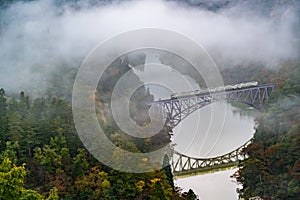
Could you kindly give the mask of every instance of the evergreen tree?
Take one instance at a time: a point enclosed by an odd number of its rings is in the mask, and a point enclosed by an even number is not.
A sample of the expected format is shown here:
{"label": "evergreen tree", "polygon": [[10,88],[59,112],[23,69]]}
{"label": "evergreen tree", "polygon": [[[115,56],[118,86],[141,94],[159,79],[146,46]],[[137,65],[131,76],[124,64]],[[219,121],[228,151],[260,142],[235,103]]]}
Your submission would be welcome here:
{"label": "evergreen tree", "polygon": [[0,117],[5,117],[7,113],[7,103],[5,95],[5,91],[2,87],[0,90]]}
{"label": "evergreen tree", "polygon": [[6,98],[4,89],[2,87],[0,90],[0,152],[4,150],[5,148],[5,144],[8,139],[9,135],[9,122],[7,116],[7,107],[8,107]]}
{"label": "evergreen tree", "polygon": [[154,186],[154,193],[155,194],[151,195],[150,200],[167,200],[167,198],[166,198],[163,190],[162,187],[161,183],[158,181],[157,181]]}
{"label": "evergreen tree", "polygon": [[170,163],[169,164],[169,159],[167,155],[164,156],[163,164],[164,168],[162,169],[164,170],[167,177],[167,179],[169,182],[169,183],[173,190],[175,189],[174,181],[173,180],[173,176]]}
{"label": "evergreen tree", "polygon": [[197,198],[197,197],[193,190],[191,189],[190,188],[187,194],[187,200],[196,200]]}

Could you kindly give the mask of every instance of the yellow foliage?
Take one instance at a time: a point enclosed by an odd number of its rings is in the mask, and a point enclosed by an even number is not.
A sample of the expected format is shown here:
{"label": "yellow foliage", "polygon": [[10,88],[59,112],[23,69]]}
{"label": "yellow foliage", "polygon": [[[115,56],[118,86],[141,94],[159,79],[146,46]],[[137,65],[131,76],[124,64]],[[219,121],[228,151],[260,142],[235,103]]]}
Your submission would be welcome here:
{"label": "yellow foliage", "polygon": [[155,184],[156,182],[160,181],[160,178],[153,178],[155,179],[151,179],[151,183]]}
{"label": "yellow foliage", "polygon": [[143,186],[144,188],[145,182],[142,180],[139,181],[135,184],[136,188],[138,191],[138,192],[142,192],[143,190]]}
{"label": "yellow foliage", "polygon": [[106,179],[104,179],[101,185],[103,189],[103,190],[107,190],[111,188],[111,186],[110,182]]}

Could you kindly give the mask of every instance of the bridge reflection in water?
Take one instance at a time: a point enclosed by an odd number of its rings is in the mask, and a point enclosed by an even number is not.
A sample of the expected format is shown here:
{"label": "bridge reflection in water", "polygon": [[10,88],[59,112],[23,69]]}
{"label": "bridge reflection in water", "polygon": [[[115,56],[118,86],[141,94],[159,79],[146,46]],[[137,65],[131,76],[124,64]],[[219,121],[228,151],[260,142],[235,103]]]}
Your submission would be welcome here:
{"label": "bridge reflection in water", "polygon": [[223,169],[229,169],[238,165],[238,163],[246,158],[246,155],[242,154],[241,152],[247,145],[251,143],[251,139],[244,144],[235,150],[224,155],[212,158],[195,158],[184,155],[176,151],[174,151],[173,156],[171,160],[171,165],[173,172],[174,176],[180,176],[192,174],[197,174],[203,172],[218,170]]}
{"label": "bridge reflection in water", "polygon": [[[266,84],[262,85],[226,91],[221,91],[212,93],[195,95],[173,98],[153,102],[149,104],[159,108],[165,118],[167,125],[173,129],[176,126],[183,120],[192,113],[201,108],[212,103],[221,101],[234,102],[240,102],[251,106],[263,112],[263,104],[268,100],[270,93],[274,90],[275,86],[274,84]],[[184,155],[176,151],[174,151],[170,164],[175,176],[179,176],[204,172],[222,169],[225,169],[236,166],[241,160],[245,159],[245,155],[241,153],[242,149],[246,147],[252,140],[248,140],[245,144],[233,151],[217,157],[211,158],[197,158]]]}

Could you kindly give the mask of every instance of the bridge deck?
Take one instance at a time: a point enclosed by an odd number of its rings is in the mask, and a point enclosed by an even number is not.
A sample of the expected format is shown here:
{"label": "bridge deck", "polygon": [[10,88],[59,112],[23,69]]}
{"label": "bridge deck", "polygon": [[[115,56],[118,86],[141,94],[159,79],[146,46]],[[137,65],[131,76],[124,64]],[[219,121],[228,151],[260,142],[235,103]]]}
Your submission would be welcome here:
{"label": "bridge deck", "polygon": [[200,96],[207,96],[215,94],[219,94],[232,93],[238,92],[247,91],[250,89],[257,88],[257,89],[270,88],[274,89],[275,88],[275,84],[271,83],[267,84],[264,84],[253,87],[243,88],[224,91],[214,92],[207,94],[193,95],[186,97],[171,98],[167,99],[160,100],[152,102],[149,103],[149,105],[157,104],[172,101],[178,99],[182,100],[185,99],[190,99],[191,97]]}
{"label": "bridge deck", "polygon": [[186,97],[173,98],[156,101],[150,103],[150,105],[156,105],[161,111],[168,125],[172,128],[176,126],[184,119],[189,115],[195,111],[201,108],[214,102],[224,101],[233,102],[240,102],[251,106],[259,110],[263,110],[262,106],[264,102],[268,100],[270,93],[274,90],[275,84],[266,84],[262,85],[226,91],[214,92],[215,93],[195,95]]}

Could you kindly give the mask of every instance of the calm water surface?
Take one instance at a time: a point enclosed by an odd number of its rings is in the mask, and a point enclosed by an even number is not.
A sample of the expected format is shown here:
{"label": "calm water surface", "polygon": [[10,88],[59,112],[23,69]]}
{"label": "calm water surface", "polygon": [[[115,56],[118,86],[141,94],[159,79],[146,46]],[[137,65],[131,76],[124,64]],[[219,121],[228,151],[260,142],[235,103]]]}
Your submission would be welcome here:
{"label": "calm water surface", "polygon": [[[249,140],[253,136],[255,123],[254,120],[259,113],[251,108],[242,109],[235,107],[228,103],[224,102],[219,102],[204,107],[190,115],[177,126],[173,130],[172,142],[175,146],[175,150],[183,154],[194,157],[205,158],[213,157],[223,155],[239,147]],[[140,69],[134,69],[134,72],[139,76],[140,80],[144,82],[154,96],[155,100],[169,98],[172,92],[179,92],[200,89],[195,81],[189,77],[179,73],[167,66],[161,66],[157,56],[150,52],[146,57],[146,63],[155,63],[158,65],[145,65],[145,67]],[[185,191],[191,187],[201,200],[234,200],[238,199],[236,190],[238,186],[234,180],[229,177],[236,170],[231,170],[202,175],[193,176],[185,178],[176,179],[175,184],[180,187]]]}
{"label": "calm water surface", "polygon": [[[212,111],[209,106],[205,107],[191,115],[182,122],[180,127],[176,127],[174,131],[173,141],[176,145],[175,149],[184,154],[195,157],[213,157],[225,154],[237,148],[242,145],[252,137],[254,132],[254,118],[260,113],[249,108],[249,110],[243,110],[232,106],[226,103],[220,103],[214,106],[221,109],[216,109],[212,112],[217,112],[215,119],[210,117]],[[235,200],[239,198],[235,190],[239,187],[234,179],[229,178],[237,169],[232,169],[232,170],[217,172],[213,173],[182,178],[175,180],[176,185],[180,187],[185,191],[191,187],[201,200],[216,200],[220,199],[225,200]],[[223,124],[218,117],[218,111],[224,109],[225,106],[226,114]]]}

